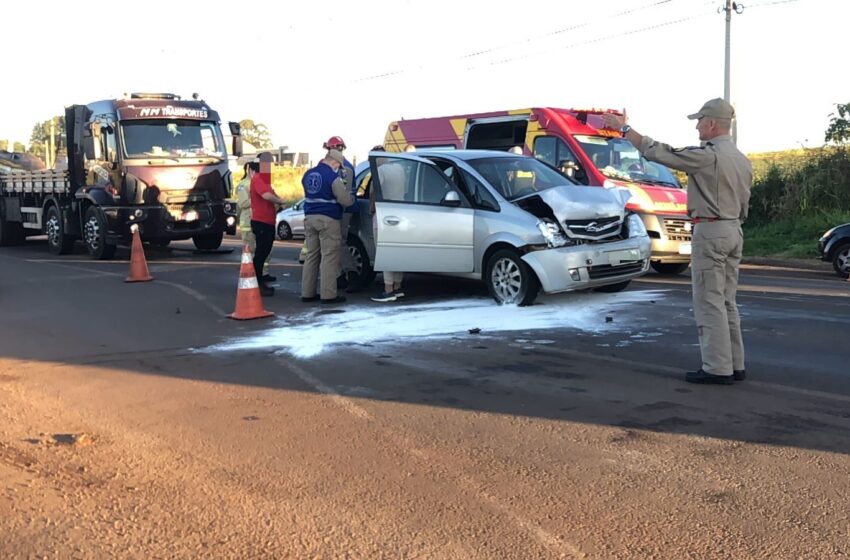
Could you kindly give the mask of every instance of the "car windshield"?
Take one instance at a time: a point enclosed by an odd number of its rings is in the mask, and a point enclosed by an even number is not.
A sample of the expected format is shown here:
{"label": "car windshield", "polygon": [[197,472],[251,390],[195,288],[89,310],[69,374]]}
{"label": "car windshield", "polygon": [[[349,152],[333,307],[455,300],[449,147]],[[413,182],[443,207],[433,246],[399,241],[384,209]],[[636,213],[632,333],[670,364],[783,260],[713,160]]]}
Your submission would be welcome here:
{"label": "car windshield", "polygon": [[138,121],[123,121],[122,125],[125,153],[128,158],[164,157],[171,158],[226,157],[224,143],[217,123],[188,120],[140,120]]}
{"label": "car windshield", "polygon": [[476,159],[467,162],[482,176],[506,199],[510,201],[551,188],[561,186],[572,186],[576,184],[552,168],[533,158],[522,156],[514,157],[500,157]]}
{"label": "car windshield", "polygon": [[631,142],[623,138],[585,135],[574,135],[576,140],[600,172],[608,178],[626,181],[666,185],[681,188],[677,180],[665,166],[649,161],[641,155]]}

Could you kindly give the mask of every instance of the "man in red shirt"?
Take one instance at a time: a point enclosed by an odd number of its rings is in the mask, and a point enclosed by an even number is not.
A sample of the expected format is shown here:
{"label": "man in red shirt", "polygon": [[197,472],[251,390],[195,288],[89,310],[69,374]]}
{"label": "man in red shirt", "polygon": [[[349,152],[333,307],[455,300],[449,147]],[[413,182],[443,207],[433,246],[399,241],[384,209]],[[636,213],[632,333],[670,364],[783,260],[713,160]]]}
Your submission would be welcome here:
{"label": "man in red shirt", "polygon": [[275,234],[276,205],[284,205],[285,201],[275,194],[271,186],[272,156],[269,152],[265,152],[259,155],[260,172],[255,174],[251,181],[250,192],[252,214],[251,227],[256,239],[256,247],[253,259],[253,263],[260,291],[263,296],[274,296],[274,288],[267,285],[263,279],[263,265],[272,250]]}

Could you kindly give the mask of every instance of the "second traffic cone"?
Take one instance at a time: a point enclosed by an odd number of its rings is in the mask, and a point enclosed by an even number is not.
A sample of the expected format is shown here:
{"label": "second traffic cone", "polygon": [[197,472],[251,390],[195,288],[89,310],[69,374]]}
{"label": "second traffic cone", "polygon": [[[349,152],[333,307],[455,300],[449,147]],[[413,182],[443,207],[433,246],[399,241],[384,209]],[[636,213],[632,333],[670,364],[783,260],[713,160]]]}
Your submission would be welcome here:
{"label": "second traffic cone", "polygon": [[146,282],[154,279],[149,273],[139,231],[138,225],[134,224],[131,227],[133,234],[130,263],[130,271],[129,275],[124,282]]}
{"label": "second traffic cone", "polygon": [[235,310],[226,317],[239,320],[246,320],[269,317],[275,314],[264,309],[258,283],[253,265],[253,256],[249,247],[246,245],[243,251],[241,263]]}

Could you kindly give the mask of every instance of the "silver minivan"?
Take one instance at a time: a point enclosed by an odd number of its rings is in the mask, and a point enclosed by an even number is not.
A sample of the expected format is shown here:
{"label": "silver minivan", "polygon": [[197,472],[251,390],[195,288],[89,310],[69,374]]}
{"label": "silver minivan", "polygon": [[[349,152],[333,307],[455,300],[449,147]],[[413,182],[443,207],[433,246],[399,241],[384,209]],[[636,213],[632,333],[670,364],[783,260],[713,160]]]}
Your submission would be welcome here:
{"label": "silver minivan", "polygon": [[[504,152],[477,150],[421,150],[411,153],[370,152],[368,164],[357,168],[358,206],[347,240],[358,270],[351,281],[362,288],[371,283],[377,271],[438,273],[483,280],[498,303],[531,304],[539,292],[552,293],[591,288],[612,292],[624,289],[632,279],[648,272],[651,243],[641,219],[624,208],[630,195],[626,190],[581,186],[538,159]],[[371,214],[370,196],[374,199],[376,217]]]}

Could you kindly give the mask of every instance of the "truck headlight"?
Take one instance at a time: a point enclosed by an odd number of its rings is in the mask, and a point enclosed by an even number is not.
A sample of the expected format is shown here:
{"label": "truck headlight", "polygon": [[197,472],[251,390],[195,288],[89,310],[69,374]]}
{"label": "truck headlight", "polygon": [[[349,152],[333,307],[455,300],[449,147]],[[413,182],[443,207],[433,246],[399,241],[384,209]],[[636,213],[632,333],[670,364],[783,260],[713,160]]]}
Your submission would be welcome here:
{"label": "truck headlight", "polygon": [[537,226],[550,248],[562,247],[569,242],[556,223],[549,221],[539,221]]}
{"label": "truck headlight", "polygon": [[636,214],[630,214],[628,218],[628,224],[629,238],[644,237],[648,236],[646,228],[641,218]]}

